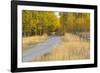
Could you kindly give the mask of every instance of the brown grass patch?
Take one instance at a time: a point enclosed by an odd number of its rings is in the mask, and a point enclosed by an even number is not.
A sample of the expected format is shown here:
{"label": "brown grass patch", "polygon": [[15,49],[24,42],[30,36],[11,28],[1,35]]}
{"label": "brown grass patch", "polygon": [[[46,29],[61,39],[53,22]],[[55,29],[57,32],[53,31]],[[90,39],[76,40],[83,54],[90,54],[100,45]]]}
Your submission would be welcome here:
{"label": "brown grass patch", "polygon": [[48,36],[45,34],[41,36],[35,36],[25,37],[21,38],[23,39],[22,43],[23,47],[22,45],[23,49],[24,50],[25,50],[32,46],[33,45],[38,44],[36,43],[42,42],[46,40],[47,40]]}

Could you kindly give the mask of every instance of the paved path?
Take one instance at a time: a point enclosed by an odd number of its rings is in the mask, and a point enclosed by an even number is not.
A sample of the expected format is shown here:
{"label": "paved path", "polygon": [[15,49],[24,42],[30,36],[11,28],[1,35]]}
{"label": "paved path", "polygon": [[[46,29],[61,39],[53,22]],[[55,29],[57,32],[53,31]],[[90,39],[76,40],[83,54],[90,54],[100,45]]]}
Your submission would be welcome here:
{"label": "paved path", "polygon": [[51,36],[53,37],[49,37],[49,39],[44,42],[40,43],[33,47],[28,50],[24,51],[23,54],[23,62],[28,62],[32,61],[32,58],[36,56],[40,56],[48,53],[52,51],[52,49],[54,49],[58,44],[59,46],[59,44],[61,41],[61,37],[59,36]]}

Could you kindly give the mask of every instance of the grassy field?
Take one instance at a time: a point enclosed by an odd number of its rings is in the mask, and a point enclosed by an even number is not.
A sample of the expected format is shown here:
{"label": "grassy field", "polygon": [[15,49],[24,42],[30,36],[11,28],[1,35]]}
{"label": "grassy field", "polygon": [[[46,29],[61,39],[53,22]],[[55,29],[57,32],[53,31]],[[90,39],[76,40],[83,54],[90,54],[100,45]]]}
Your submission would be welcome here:
{"label": "grassy field", "polygon": [[61,37],[62,39],[62,41],[59,46],[58,46],[52,50],[53,51],[49,53],[41,56],[33,57],[33,61],[51,61],[66,60],[76,60],[89,59],[90,57],[90,42],[82,39],[77,36],[72,34],[66,33],[65,35]]}
{"label": "grassy field", "polygon": [[26,50],[35,45],[46,40],[47,40],[48,36],[45,34],[41,36],[35,36],[25,37],[21,38],[23,39],[22,43],[23,47],[22,45],[23,48],[23,51]]}

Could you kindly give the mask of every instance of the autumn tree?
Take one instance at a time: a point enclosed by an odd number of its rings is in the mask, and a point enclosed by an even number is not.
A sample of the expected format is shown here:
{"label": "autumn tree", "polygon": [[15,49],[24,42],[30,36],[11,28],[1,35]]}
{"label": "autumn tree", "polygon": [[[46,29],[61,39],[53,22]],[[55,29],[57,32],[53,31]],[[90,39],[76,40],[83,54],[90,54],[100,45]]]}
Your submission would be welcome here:
{"label": "autumn tree", "polygon": [[60,13],[61,17],[60,18],[60,22],[63,26],[64,32],[86,32],[84,31],[89,32],[90,28],[90,14],[88,13],[81,13],[67,12],[63,12],[65,13]]}
{"label": "autumn tree", "polygon": [[55,12],[45,11],[39,11],[27,10],[23,10],[22,14],[22,18],[23,30],[23,34],[24,36],[33,35],[42,35],[44,33],[50,34],[52,32],[56,32],[54,31],[58,30],[59,24],[60,26],[59,21],[57,17],[54,13]]}

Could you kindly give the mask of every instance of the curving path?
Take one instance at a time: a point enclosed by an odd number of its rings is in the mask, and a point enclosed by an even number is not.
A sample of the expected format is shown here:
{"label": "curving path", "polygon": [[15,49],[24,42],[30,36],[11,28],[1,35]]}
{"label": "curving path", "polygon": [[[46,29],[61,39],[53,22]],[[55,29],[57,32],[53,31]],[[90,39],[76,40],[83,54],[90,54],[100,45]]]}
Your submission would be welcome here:
{"label": "curving path", "polygon": [[49,37],[49,39],[41,43],[40,43],[33,47],[28,50],[24,51],[23,51],[22,55],[23,59],[22,57],[23,61],[24,62],[31,62],[33,57],[36,56],[40,56],[48,53],[52,51],[52,49],[54,49],[58,44],[59,46],[59,44],[61,41],[61,37],[59,36],[53,36]]}

